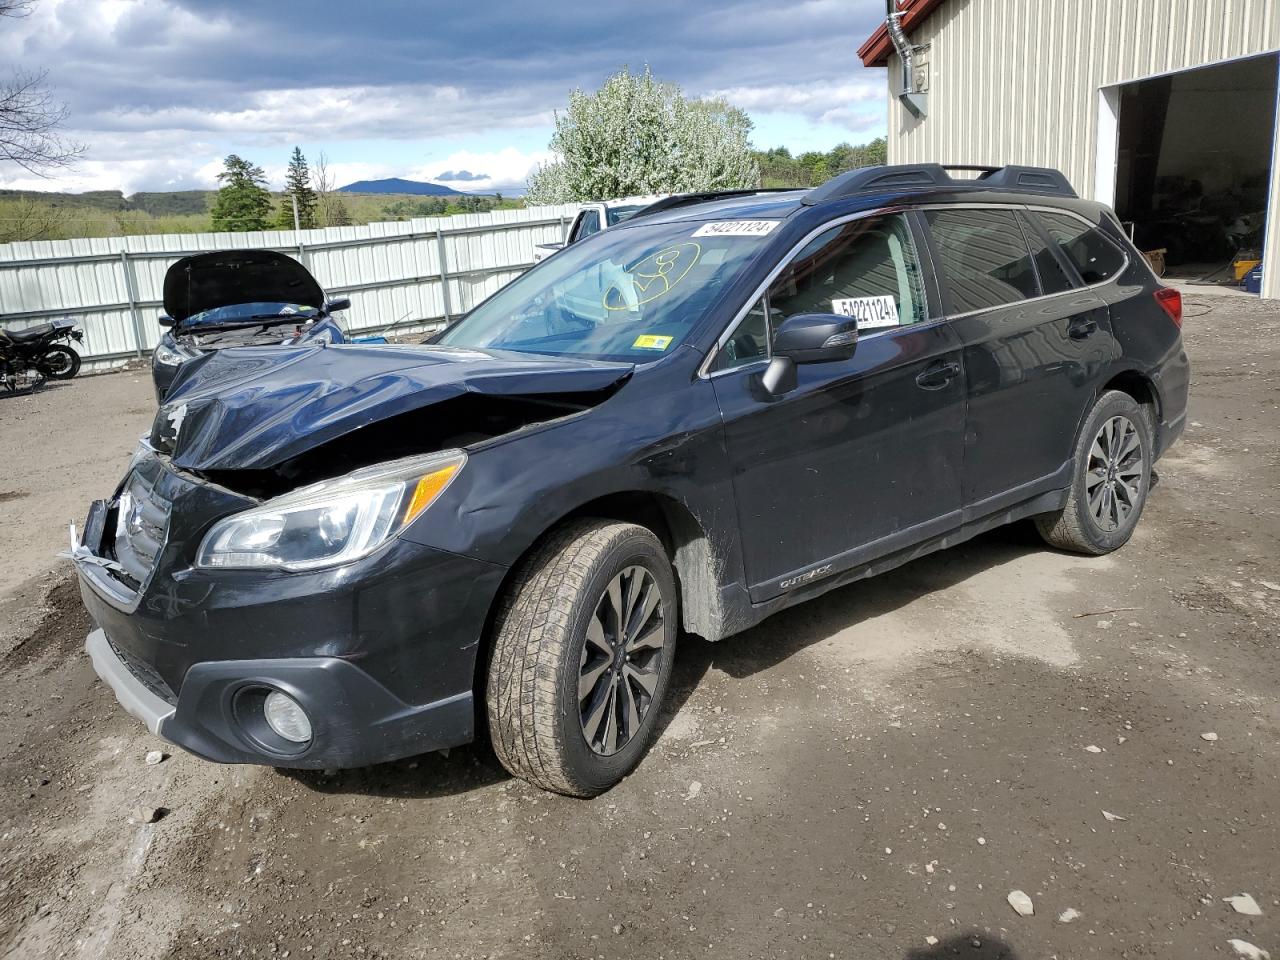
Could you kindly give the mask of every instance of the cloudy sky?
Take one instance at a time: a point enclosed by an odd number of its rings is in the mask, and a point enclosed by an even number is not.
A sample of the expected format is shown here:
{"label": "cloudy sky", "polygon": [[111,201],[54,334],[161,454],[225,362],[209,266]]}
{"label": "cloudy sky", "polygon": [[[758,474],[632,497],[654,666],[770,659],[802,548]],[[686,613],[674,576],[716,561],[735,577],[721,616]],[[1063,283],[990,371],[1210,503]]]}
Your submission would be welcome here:
{"label": "cloudy sky", "polygon": [[481,174],[451,185],[477,191],[522,185],[530,168],[545,157],[553,116],[572,88],[594,89],[618,67],[650,64],[658,78],[677,82],[690,95],[720,94],[751,114],[756,145],[825,150],[844,140],[858,144],[885,132],[884,71],[864,69],[854,52],[883,16],[883,0],[744,0],[728,4],[709,0],[483,0],[473,3],[384,0],[37,0],[29,17],[0,20],[0,69],[47,69],[55,93],[70,107],[66,133],[89,147],[76,169],[46,181],[0,163],[0,186],[64,190],[161,190],[211,187],[226,153],[236,152],[263,166],[276,186],[295,143],[311,159],[324,150],[340,183],[390,175],[442,181],[442,174]]}

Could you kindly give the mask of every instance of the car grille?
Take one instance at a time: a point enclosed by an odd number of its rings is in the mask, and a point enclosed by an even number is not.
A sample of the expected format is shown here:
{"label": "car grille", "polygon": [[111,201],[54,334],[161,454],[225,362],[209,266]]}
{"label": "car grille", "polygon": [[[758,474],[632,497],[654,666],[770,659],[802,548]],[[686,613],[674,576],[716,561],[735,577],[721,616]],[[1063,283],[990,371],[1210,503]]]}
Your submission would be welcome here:
{"label": "car grille", "polygon": [[118,646],[108,636],[107,641],[112,650],[133,676],[149,690],[172,705],[177,703],[177,697],[162,677],[151,667]]}
{"label": "car grille", "polygon": [[114,548],[115,558],[131,588],[141,591],[149,580],[166,539],[171,506],[157,494],[152,485],[135,473],[131,476],[118,500]]}

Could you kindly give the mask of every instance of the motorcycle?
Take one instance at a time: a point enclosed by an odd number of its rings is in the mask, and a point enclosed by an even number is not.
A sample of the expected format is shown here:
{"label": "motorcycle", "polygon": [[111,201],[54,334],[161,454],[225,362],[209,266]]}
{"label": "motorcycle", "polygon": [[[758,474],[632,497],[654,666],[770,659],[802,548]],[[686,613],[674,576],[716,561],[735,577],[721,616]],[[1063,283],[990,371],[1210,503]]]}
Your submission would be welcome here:
{"label": "motorcycle", "polygon": [[22,330],[0,329],[0,384],[11,393],[24,389],[39,389],[46,380],[68,380],[76,376],[81,366],[81,355],[70,345],[70,341],[83,343],[83,332],[76,328],[72,320],[63,319]]}

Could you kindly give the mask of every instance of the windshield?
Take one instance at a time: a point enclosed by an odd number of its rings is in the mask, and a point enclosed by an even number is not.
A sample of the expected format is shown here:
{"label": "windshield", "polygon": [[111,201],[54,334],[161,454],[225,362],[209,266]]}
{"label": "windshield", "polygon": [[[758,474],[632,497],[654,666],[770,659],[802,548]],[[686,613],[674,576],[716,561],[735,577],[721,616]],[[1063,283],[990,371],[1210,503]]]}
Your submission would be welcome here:
{"label": "windshield", "polygon": [[444,345],[641,362],[656,359],[678,346],[727,284],[733,281],[763,246],[778,221],[643,224],[603,232],[559,252],[488,299],[441,336],[437,342]]}
{"label": "windshield", "polygon": [[269,322],[278,317],[282,321],[307,321],[315,318],[321,312],[316,308],[306,305],[281,302],[252,302],[240,304],[225,305],[194,314],[182,321],[182,326],[186,327],[241,322],[257,319]]}

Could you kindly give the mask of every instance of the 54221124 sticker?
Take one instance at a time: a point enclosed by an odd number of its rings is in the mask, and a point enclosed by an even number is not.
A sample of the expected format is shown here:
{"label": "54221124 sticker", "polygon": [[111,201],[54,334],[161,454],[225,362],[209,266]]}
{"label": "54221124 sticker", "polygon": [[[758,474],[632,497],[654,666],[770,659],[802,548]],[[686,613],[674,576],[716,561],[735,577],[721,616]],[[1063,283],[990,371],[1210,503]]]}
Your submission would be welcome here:
{"label": "54221124 sticker", "polygon": [[894,297],[887,295],[879,296],[836,299],[832,300],[832,312],[839,315],[855,317],[859,331],[900,326],[901,322]]}
{"label": "54221124 sticker", "polygon": [[779,226],[779,221],[773,220],[737,220],[735,221],[714,221],[703,224],[693,233],[692,237],[733,237],[746,236],[751,237],[766,236]]}

